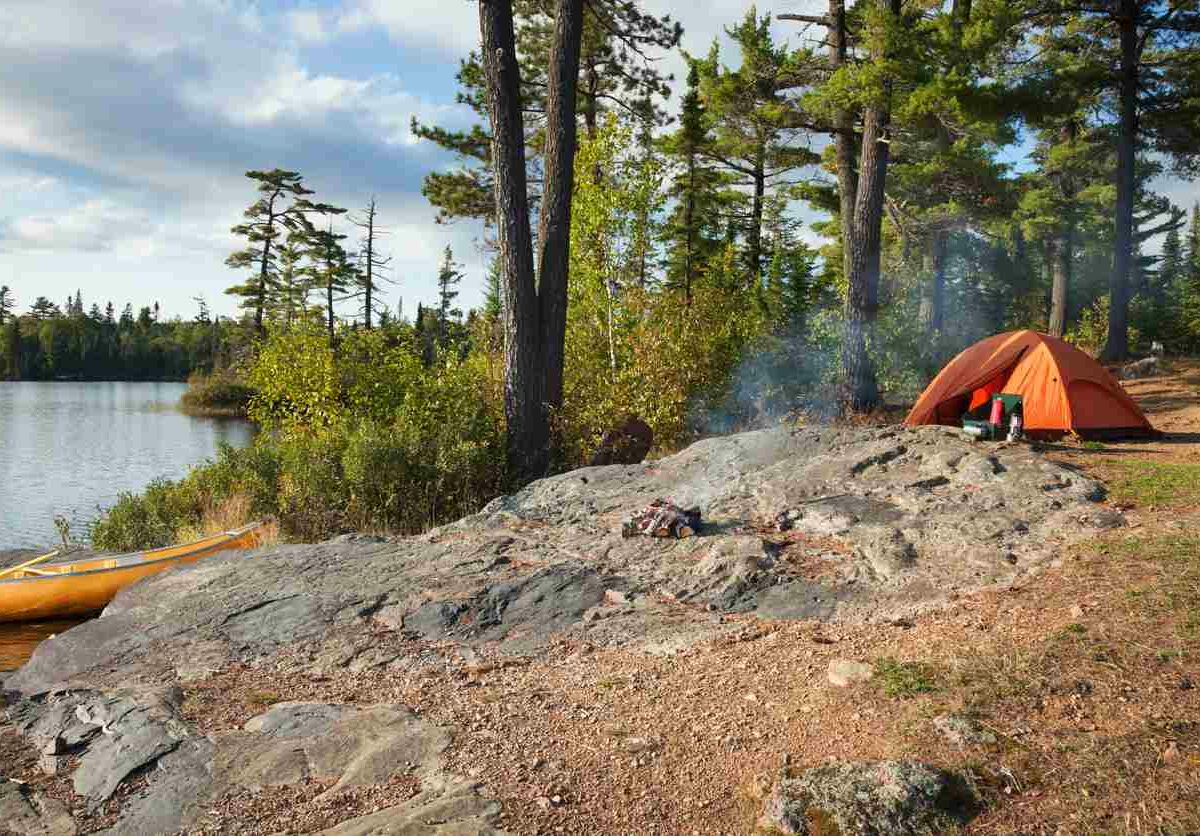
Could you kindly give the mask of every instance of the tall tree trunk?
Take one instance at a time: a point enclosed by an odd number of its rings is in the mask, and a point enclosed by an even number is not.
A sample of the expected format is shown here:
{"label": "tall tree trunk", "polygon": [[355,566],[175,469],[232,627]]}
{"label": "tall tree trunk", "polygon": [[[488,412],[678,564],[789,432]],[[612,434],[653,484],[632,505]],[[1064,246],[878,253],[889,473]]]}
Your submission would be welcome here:
{"label": "tall tree trunk", "polygon": [[762,226],[765,192],[765,140],[760,135],[756,151],[753,174],[753,193],[750,224],[747,233],[747,242],[748,246],[747,259],[751,281],[759,294],[762,290]]}
{"label": "tall tree trunk", "polygon": [[1135,164],[1138,124],[1137,119],[1137,89],[1138,57],[1137,16],[1138,4],[1135,0],[1119,0],[1117,21],[1120,47],[1119,126],[1117,144],[1117,189],[1114,234],[1113,270],[1110,282],[1110,299],[1107,341],[1103,353],[1104,360],[1119,361],[1128,357],[1128,331],[1129,277],[1133,253],[1133,224],[1135,189]]}
{"label": "tall tree trunk", "polygon": [[1073,269],[1075,232],[1073,220],[1066,219],[1051,248],[1052,291],[1048,331],[1052,336],[1061,338],[1065,335],[1069,295]]}
{"label": "tall tree trunk", "polygon": [[[1059,188],[1064,204],[1062,223],[1053,244],[1051,267],[1053,277],[1048,332],[1053,336],[1061,338],[1065,335],[1069,296],[1073,270],[1075,242],[1075,185],[1069,174],[1061,174]],[[1071,118],[1060,128],[1060,141],[1070,144],[1074,141],[1077,131],[1077,124]]]}
{"label": "tall tree trunk", "polygon": [[511,474],[522,481],[543,475],[547,467],[550,435],[549,416],[545,406],[545,371],[540,352],[538,300],[534,281],[533,258],[525,167],[523,116],[521,112],[519,67],[516,54],[511,0],[479,0],[479,8],[486,93],[492,132],[492,151],[499,253],[501,264],[502,320],[505,355],[505,385],[504,390],[508,462]]}
{"label": "tall tree trunk", "polygon": [[545,368],[545,400],[551,412],[562,405],[567,313],[571,215],[577,133],[576,96],[582,28],[583,0],[557,0],[555,7],[555,32],[551,50],[546,111],[545,182],[539,221],[538,299],[542,349]]}
{"label": "tall tree trunk", "polygon": [[[854,207],[858,186],[856,162],[856,139],[854,129],[854,114],[846,108],[835,114],[835,145],[840,208],[840,223],[843,245],[843,274],[848,282],[850,274],[850,264],[845,255],[854,237]],[[834,72],[846,63],[848,43],[845,13],[845,0],[830,0],[828,33],[830,66]]]}
{"label": "tall tree trunk", "polygon": [[696,155],[695,149],[689,149],[687,158],[688,188],[684,206],[684,224],[686,232],[685,247],[684,280],[685,306],[690,308],[692,301],[694,250],[694,232],[693,227],[695,204],[695,189]]}
{"label": "tall tree trunk", "polygon": [[372,329],[373,283],[373,262],[374,258],[373,247],[375,207],[375,200],[373,196],[368,207],[367,218],[366,263],[366,275],[364,306],[364,323],[367,330]]}
{"label": "tall tree trunk", "polygon": [[[882,224],[885,184],[890,152],[886,134],[890,121],[891,80],[883,81],[883,93],[880,102],[865,109],[857,193],[854,207],[853,236],[844,256],[849,262],[849,268],[842,352],[844,380],[840,400],[843,410],[854,412],[870,411],[879,404],[879,390],[869,346],[877,313],[881,264]],[[889,11],[895,17],[901,13],[901,0],[888,0]]]}

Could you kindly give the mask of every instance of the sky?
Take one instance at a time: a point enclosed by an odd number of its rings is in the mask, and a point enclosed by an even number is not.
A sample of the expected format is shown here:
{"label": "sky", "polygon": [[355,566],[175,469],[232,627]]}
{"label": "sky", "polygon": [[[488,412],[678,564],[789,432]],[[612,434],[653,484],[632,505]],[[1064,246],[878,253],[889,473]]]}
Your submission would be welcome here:
{"label": "sky", "polygon": [[[384,302],[408,315],[436,297],[435,279],[444,247],[450,245],[465,275],[459,300],[468,308],[481,300],[485,260],[478,223],[439,224],[419,188],[426,172],[454,166],[452,156],[410,134],[411,118],[455,128],[471,124],[472,113],[455,102],[457,62],[478,42],[477,5],[466,0],[324,0],[317,2],[226,0],[4,0],[0,7],[0,282],[11,287],[21,311],[42,294],[59,303],[79,289],[86,304],[160,303],[166,316],[193,316],[201,295],[215,312],[231,314],[237,303],[223,291],[240,277],[223,262],[239,242],[229,231],[256,196],[246,170],[278,167],[300,171],[318,199],[355,210],[375,195],[397,286],[388,289]],[[748,7],[742,0],[649,0],[648,10],[683,15],[685,48],[699,53]],[[683,76],[680,57],[664,56],[662,66]],[[809,4],[788,0],[789,9]]]}
{"label": "sky", "polygon": [[[232,314],[236,302],[222,292],[241,277],[223,263],[239,242],[229,231],[256,196],[244,171],[279,167],[300,171],[318,199],[355,210],[375,195],[397,286],[389,289],[384,302],[408,315],[436,297],[435,278],[444,247],[451,246],[465,274],[460,300],[465,308],[480,303],[485,263],[478,223],[439,224],[419,189],[425,173],[454,166],[452,156],[410,134],[410,119],[452,127],[467,127],[473,115],[454,101],[457,63],[478,41],[477,6],[464,0],[4,0],[0,14],[0,284],[10,285],[22,311],[40,294],[59,302],[79,289],[86,303],[160,303],[166,316],[193,316],[200,295],[216,313]],[[745,0],[645,0],[646,10],[682,21],[685,49],[699,54],[749,7]],[[760,11],[815,11],[823,0],[782,0]],[[1188,206],[1198,193],[1193,184],[1165,183],[1174,200]],[[663,56],[661,66],[683,82],[683,60],[676,54]],[[795,24],[776,24],[777,35],[797,40]]]}

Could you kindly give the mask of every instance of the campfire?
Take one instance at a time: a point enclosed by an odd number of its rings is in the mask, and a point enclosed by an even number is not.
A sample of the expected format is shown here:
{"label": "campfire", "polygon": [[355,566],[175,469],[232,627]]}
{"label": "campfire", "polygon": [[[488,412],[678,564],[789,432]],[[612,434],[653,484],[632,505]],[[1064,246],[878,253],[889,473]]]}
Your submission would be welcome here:
{"label": "campfire", "polygon": [[701,512],[699,507],[684,509],[665,499],[657,499],[625,521],[622,526],[622,535],[628,537],[640,535],[654,537],[680,539],[696,535],[701,525]]}

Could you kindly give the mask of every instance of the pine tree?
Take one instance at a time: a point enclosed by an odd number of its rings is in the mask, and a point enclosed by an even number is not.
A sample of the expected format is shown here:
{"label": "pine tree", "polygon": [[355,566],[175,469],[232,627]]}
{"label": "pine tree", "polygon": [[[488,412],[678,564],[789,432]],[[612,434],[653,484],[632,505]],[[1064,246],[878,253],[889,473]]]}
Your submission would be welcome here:
{"label": "pine tree", "polygon": [[1200,348],[1200,201],[1193,206],[1184,252],[1184,264],[1177,294],[1180,317],[1180,340],[1182,347],[1190,351]]}
{"label": "pine tree", "polygon": [[0,325],[2,325],[11,313],[15,306],[15,301],[8,285],[0,285]]}
{"label": "pine tree", "polygon": [[271,308],[271,315],[287,329],[305,317],[309,309],[308,303],[313,287],[312,271],[305,267],[305,260],[312,245],[312,231],[299,229],[288,233],[283,243],[278,249],[278,275],[274,297]]}
{"label": "pine tree", "polygon": [[[582,27],[576,69],[574,112],[581,117],[586,134],[593,137],[603,115],[609,108],[626,109],[641,99],[666,99],[671,78],[663,75],[646,56],[651,49],[668,50],[677,46],[683,30],[668,17],[659,18],[642,11],[637,0],[597,0],[581,4]],[[413,133],[454,153],[461,163],[457,170],[432,172],[423,180],[422,193],[438,210],[439,222],[468,217],[492,221],[495,213],[494,182],[491,160],[492,141],[485,89],[485,70],[479,54],[472,52],[461,64],[456,77],[460,88],[457,99],[475,111],[482,123],[461,132],[411,121]],[[557,10],[553,0],[520,0],[508,3],[515,18],[515,48],[519,63],[521,106],[527,115],[523,125],[530,174],[526,177],[531,191],[536,191],[544,143],[543,116],[550,83],[550,56],[555,47]]]}
{"label": "pine tree", "polygon": [[455,326],[460,325],[462,314],[461,310],[453,307],[453,301],[460,294],[455,289],[463,277],[453,259],[452,249],[448,245],[444,251],[444,259],[438,274],[439,304],[437,315],[437,340],[439,348],[443,350],[450,344]]}
{"label": "pine tree", "polygon": [[327,214],[334,208],[323,204],[314,204],[306,199],[314,192],[303,185],[303,177],[297,172],[278,169],[267,171],[250,170],[245,175],[256,183],[260,198],[245,211],[246,222],[233,227],[231,232],[246,239],[247,247],[232,254],[226,259],[226,265],[237,270],[251,268],[252,273],[244,282],[228,288],[225,293],[241,298],[240,307],[253,313],[255,329],[262,333],[265,314],[271,306],[278,287],[278,267],[277,238],[292,232],[306,233],[313,228],[306,215],[313,213]]}
{"label": "pine tree", "polygon": [[19,379],[21,375],[21,339],[19,318],[11,315],[3,326],[0,343],[3,348],[5,364],[4,369],[4,378],[11,380]]}
{"label": "pine tree", "polygon": [[685,305],[691,305],[694,289],[708,262],[719,254],[723,245],[723,213],[729,200],[728,179],[711,164],[709,117],[700,94],[700,69],[695,61],[690,61],[687,91],[682,101],[678,130],[666,138],[663,149],[676,161],[677,173],[672,182],[669,193],[675,204],[662,229],[666,251],[666,283],[668,287],[683,291]]}
{"label": "pine tree", "polygon": [[61,316],[61,311],[59,307],[53,303],[45,296],[38,296],[31,307],[30,314],[32,319],[39,321],[49,320]]}
{"label": "pine tree", "polygon": [[739,25],[725,30],[741,51],[741,65],[735,70],[721,65],[715,43],[707,58],[695,64],[700,72],[700,93],[712,123],[712,140],[704,145],[704,154],[730,174],[734,183],[745,191],[737,211],[740,236],[744,243],[746,283],[760,286],[764,271],[763,218],[769,196],[787,189],[796,171],[820,161],[800,140],[806,129],[796,102],[782,94],[799,73],[797,62],[804,54],[793,54],[786,45],[776,45],[770,33],[771,15],[759,17],[753,5]]}
{"label": "pine tree", "polygon": [[115,309],[111,299],[106,305],[104,315],[105,322],[111,325],[115,324]]}
{"label": "pine tree", "polygon": [[[309,270],[313,286],[320,289],[324,296],[325,319],[330,346],[336,343],[336,303],[343,300],[354,282],[356,271],[341,243],[347,236],[333,231],[332,217],[327,218],[326,229],[315,231],[307,236],[310,246],[308,253],[310,263]],[[328,208],[325,214],[329,217],[345,210]]]}

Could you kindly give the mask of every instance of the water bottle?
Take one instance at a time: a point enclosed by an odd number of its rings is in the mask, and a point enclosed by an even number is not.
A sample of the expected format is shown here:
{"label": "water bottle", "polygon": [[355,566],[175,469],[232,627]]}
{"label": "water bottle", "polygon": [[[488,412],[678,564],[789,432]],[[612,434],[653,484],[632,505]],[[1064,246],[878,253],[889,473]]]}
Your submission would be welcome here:
{"label": "water bottle", "polygon": [[1019,413],[1014,412],[1011,416],[1009,429],[1007,439],[1010,443],[1019,440],[1022,436],[1022,419]]}

